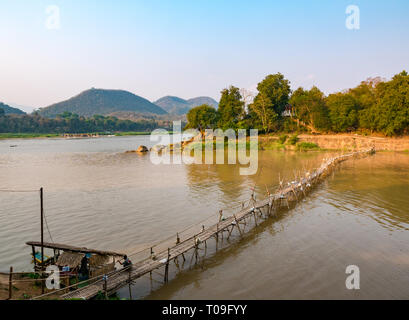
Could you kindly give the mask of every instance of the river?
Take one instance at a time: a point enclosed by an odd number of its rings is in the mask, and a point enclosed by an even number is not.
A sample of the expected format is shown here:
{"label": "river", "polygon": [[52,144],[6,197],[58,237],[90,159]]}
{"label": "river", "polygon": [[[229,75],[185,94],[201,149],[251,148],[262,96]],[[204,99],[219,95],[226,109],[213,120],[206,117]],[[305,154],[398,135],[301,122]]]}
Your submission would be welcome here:
{"label": "river", "polygon": [[[265,196],[267,187],[271,192],[276,189],[279,176],[293,181],[295,172],[316,167],[332,153],[320,152],[299,153],[276,151],[259,151],[259,175],[239,176],[239,165],[154,165],[148,155],[124,154],[125,150],[136,149],[140,144],[152,146],[148,136],[130,136],[87,139],[42,139],[0,140],[0,260],[0,271],[7,271],[10,265],[19,271],[31,271],[30,248],[24,242],[40,239],[40,205],[38,189],[44,186],[46,226],[45,240],[94,248],[131,252],[174,234],[185,227],[202,220],[222,208],[230,207],[250,198],[252,188],[256,185],[257,198]],[[149,276],[135,283],[132,289],[133,297],[152,299],[342,299],[409,299],[409,155],[404,153],[385,153],[362,159],[347,161],[307,197],[290,210],[257,226],[241,238],[237,234],[215,254],[210,246],[208,254],[201,263],[187,267],[180,273],[172,273],[171,281],[165,286],[160,284],[161,277],[155,274],[155,282],[151,288]],[[345,272],[347,265],[357,265],[360,271],[360,290],[348,290],[344,284],[347,276]],[[128,297],[128,288],[119,291],[121,297]]]}

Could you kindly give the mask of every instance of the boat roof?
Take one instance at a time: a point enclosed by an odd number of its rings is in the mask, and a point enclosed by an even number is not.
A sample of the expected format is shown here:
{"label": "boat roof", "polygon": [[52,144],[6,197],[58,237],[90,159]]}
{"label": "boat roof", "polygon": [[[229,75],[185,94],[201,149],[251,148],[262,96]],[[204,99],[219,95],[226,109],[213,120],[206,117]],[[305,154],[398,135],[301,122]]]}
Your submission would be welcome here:
{"label": "boat roof", "polygon": [[[126,254],[112,251],[108,251],[93,249],[88,248],[84,247],[79,247],[63,244],[55,243],[43,242],[43,247],[45,248],[56,249],[60,250],[67,251],[82,253],[92,253],[102,255],[117,256],[121,256],[121,257],[125,255]],[[41,247],[41,242],[35,241],[30,241],[25,243],[28,245],[31,246],[36,246]]]}

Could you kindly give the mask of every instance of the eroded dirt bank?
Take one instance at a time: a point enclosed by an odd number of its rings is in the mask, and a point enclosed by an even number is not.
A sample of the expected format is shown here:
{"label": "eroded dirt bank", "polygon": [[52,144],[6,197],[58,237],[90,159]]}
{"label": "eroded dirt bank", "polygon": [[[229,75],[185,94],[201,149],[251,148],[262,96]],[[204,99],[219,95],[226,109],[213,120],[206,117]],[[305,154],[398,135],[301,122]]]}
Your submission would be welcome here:
{"label": "eroded dirt bank", "polygon": [[[383,150],[392,151],[409,152],[409,136],[399,137],[364,136],[353,134],[331,134],[327,135],[325,134],[321,135],[301,134],[298,137],[298,142],[305,142],[317,144],[319,148],[323,149],[340,150],[346,150],[350,151],[354,150],[367,149],[373,146],[379,151]],[[261,142],[264,143],[278,140],[278,136],[260,136]],[[291,137],[291,134],[287,135]],[[292,149],[289,145],[290,148],[285,149]]]}
{"label": "eroded dirt bank", "polygon": [[362,136],[353,134],[327,135],[304,135],[299,135],[300,141],[316,143],[320,148],[329,149],[342,149],[353,150],[369,148],[373,146],[378,150],[399,151],[409,151],[409,136],[401,137],[386,137],[366,136]]}

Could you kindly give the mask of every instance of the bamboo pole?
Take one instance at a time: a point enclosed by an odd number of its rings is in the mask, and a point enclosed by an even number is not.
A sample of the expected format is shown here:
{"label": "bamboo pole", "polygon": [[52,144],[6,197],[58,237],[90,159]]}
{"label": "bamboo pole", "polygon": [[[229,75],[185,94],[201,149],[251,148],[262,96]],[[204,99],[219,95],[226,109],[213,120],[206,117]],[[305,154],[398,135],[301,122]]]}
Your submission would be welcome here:
{"label": "bamboo pole", "polygon": [[129,271],[129,294],[130,300],[134,300],[132,298],[131,281],[131,271]]}
{"label": "bamboo pole", "polygon": [[234,218],[238,229],[241,236],[243,236],[242,232],[240,228],[239,223],[235,215],[233,215]]}
{"label": "bamboo pole", "polygon": [[[43,220],[44,210],[43,193],[43,189],[41,186],[40,191],[40,196],[41,216],[41,270],[42,272],[41,275],[42,280],[44,276],[43,272],[44,270],[44,231]],[[41,291],[43,295],[44,293],[44,281],[42,281],[41,284]]]}
{"label": "bamboo pole", "polygon": [[170,252],[170,248],[168,248],[168,252],[167,261],[165,268],[165,272],[164,281],[166,284],[168,281],[168,274],[169,266]]}
{"label": "bamboo pole", "polygon": [[258,225],[256,215],[256,213],[254,209],[253,212],[255,223],[256,227]]}
{"label": "bamboo pole", "polygon": [[12,298],[12,280],[13,272],[13,268],[11,265],[10,269],[9,278],[9,295],[8,300],[11,300]]}
{"label": "bamboo pole", "polygon": [[107,277],[108,276],[104,275],[104,282],[103,287],[104,291],[105,299],[108,299],[107,288]]}

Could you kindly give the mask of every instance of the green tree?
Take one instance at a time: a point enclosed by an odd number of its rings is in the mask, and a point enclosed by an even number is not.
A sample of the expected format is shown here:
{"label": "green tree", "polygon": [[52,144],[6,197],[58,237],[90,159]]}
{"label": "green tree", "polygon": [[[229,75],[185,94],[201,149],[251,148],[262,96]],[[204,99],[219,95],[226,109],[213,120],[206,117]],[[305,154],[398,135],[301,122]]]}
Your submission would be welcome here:
{"label": "green tree", "polygon": [[274,111],[273,104],[266,94],[264,92],[260,92],[257,96],[253,104],[249,105],[250,113],[251,117],[254,119],[253,124],[254,128],[262,129],[265,133],[272,131],[278,117],[277,113]]}
{"label": "green tree", "polygon": [[230,128],[237,129],[239,122],[243,119],[244,113],[244,103],[241,96],[239,88],[232,86],[228,89],[221,90],[221,98],[219,104],[218,110],[219,118],[218,124],[221,129],[225,130]]}
{"label": "green tree", "polygon": [[5,116],[5,112],[3,108],[0,108],[0,117]]}
{"label": "green tree", "polygon": [[274,110],[279,116],[284,111],[287,104],[289,100],[289,96],[291,92],[290,85],[290,81],[284,78],[284,76],[280,73],[276,73],[278,74],[269,75],[262,81],[258,84],[257,88],[259,93],[264,93],[271,101]]}
{"label": "green tree", "polygon": [[358,114],[359,128],[369,129],[372,131],[376,130],[378,121],[376,113],[374,113],[374,109],[378,102],[377,91],[377,86],[382,82],[381,78],[377,77],[378,78],[369,78],[358,86],[349,90],[349,93],[353,96],[358,106],[359,111]]}
{"label": "green tree", "polygon": [[214,129],[217,124],[218,120],[218,115],[216,109],[204,103],[203,105],[193,108],[187,113],[187,118],[188,122],[186,128],[196,129],[200,130],[203,135],[205,129],[209,128]]}
{"label": "green tree", "polygon": [[344,132],[358,128],[358,119],[359,105],[353,95],[349,93],[343,93],[342,92],[329,95],[326,100],[326,103],[329,109],[329,114],[332,126],[332,130],[336,132]]}
{"label": "green tree", "polygon": [[257,85],[258,93],[253,102],[249,107],[249,112],[256,118],[255,125],[260,122],[264,132],[269,132],[276,128],[277,128],[277,121],[281,115],[289,101],[289,96],[291,92],[290,83],[281,73],[276,73],[278,74],[269,75]]}
{"label": "green tree", "polygon": [[325,130],[329,130],[331,125],[327,106],[326,106],[324,94],[318,88],[314,86],[309,90],[305,90],[301,87],[294,91],[291,96],[290,101],[295,113],[295,117],[313,131]]}
{"label": "green tree", "polygon": [[394,76],[391,81],[382,83],[377,86],[377,91],[379,99],[377,104],[373,111],[378,116],[377,129],[389,136],[402,134],[408,132],[409,120],[409,77],[408,72],[404,71]]}

